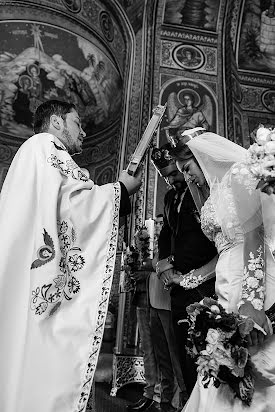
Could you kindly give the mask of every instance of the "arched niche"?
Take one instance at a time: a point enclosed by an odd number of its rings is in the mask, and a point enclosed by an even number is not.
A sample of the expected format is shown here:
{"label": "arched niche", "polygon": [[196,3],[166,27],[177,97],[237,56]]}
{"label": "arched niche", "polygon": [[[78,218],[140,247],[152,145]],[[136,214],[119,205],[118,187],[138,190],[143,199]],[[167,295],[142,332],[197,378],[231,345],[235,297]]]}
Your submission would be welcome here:
{"label": "arched niche", "polygon": [[[126,16],[117,1],[61,0],[57,1],[45,0],[14,1],[0,1],[0,35],[1,39],[0,66],[0,169],[6,170],[19,146],[32,134],[32,115],[37,106],[42,102],[52,98],[62,99],[76,104],[87,136],[85,140],[83,153],[78,160],[81,165],[89,169],[93,178],[107,175],[114,179],[124,161],[121,157],[127,125],[127,104],[131,81],[133,54],[133,33]],[[5,172],[0,175],[3,181]]]}

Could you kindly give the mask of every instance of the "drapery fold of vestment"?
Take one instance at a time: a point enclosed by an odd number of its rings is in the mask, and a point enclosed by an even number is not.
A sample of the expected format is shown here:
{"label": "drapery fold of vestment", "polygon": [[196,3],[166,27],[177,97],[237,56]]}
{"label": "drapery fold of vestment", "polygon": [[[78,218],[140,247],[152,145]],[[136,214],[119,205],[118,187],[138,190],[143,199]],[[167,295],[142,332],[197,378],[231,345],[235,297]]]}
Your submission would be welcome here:
{"label": "drapery fold of vestment", "polygon": [[0,323],[1,327],[0,350],[0,412],[74,412],[85,411],[103,334],[104,326],[113,274],[117,241],[120,197],[120,183],[97,186],[82,172],[57,138],[52,135],[44,133],[32,137],[19,148],[9,171],[0,198],[1,255],[0,276]]}

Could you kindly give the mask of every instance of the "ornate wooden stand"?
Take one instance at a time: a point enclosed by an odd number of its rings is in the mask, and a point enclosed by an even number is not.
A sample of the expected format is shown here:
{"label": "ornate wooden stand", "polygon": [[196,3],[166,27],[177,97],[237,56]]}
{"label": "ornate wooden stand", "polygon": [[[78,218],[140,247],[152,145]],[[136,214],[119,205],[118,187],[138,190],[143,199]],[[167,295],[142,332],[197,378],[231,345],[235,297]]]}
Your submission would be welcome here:
{"label": "ornate wooden stand", "polygon": [[113,362],[113,372],[112,387],[110,395],[115,397],[118,389],[127,384],[132,383],[138,383],[145,384],[143,358],[140,354],[140,351],[138,347],[138,334],[136,328],[135,337],[134,348],[127,348],[127,337],[126,312],[129,312],[129,298],[127,302],[128,295],[130,292],[130,287],[127,283],[127,279],[123,267],[123,256],[122,256],[119,291],[119,298],[118,315],[116,337],[116,344],[114,349]]}

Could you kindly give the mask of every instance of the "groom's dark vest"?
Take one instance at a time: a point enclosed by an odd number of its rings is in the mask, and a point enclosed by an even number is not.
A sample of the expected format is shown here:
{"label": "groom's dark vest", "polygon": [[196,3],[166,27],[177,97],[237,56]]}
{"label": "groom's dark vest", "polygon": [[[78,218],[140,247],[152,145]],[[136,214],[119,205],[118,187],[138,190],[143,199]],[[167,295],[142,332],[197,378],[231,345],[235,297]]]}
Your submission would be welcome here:
{"label": "groom's dark vest", "polygon": [[[215,246],[203,233],[201,229],[199,218],[196,208],[189,190],[185,194],[180,205],[180,195],[172,188],[166,195],[164,201],[164,225],[159,238],[159,259],[163,259],[172,254],[174,255],[174,268],[185,274],[191,270],[198,268],[209,262],[217,253]],[[210,296],[214,294],[214,280],[209,280],[194,290],[185,290],[180,286],[174,286],[171,291],[171,299],[172,311],[182,311],[185,315],[185,307],[189,304],[205,296]]]}

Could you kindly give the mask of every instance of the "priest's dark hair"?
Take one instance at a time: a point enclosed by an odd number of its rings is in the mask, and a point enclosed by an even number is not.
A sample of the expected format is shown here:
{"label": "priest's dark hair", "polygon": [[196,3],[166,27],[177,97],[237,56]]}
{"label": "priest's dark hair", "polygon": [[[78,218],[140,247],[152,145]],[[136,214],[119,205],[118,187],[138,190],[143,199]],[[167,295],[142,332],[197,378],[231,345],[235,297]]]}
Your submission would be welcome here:
{"label": "priest's dark hair", "polygon": [[50,119],[52,115],[60,116],[64,121],[67,113],[71,112],[71,110],[76,109],[75,105],[71,103],[66,102],[57,100],[48,100],[37,107],[37,108],[34,114],[33,121],[33,129],[35,133],[40,133],[47,132],[50,124]]}

